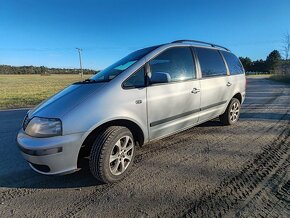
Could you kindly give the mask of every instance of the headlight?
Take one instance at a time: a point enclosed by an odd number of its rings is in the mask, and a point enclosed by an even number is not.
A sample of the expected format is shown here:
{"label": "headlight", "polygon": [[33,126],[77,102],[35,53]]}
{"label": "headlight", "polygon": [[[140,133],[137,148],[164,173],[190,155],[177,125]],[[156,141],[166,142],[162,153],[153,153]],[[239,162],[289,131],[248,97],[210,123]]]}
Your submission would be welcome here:
{"label": "headlight", "polygon": [[29,135],[35,137],[46,137],[57,136],[62,134],[62,125],[60,120],[59,119],[49,118],[33,117],[35,118],[31,119],[25,129],[25,132]]}

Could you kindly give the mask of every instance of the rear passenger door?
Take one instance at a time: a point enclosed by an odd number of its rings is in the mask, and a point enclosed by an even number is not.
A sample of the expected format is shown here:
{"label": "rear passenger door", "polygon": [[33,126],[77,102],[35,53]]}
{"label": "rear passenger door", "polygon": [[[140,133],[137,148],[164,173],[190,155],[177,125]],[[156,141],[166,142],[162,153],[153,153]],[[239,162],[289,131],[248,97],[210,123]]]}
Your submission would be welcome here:
{"label": "rear passenger door", "polygon": [[[198,120],[198,115],[200,104],[200,81],[196,79],[196,68],[192,53],[191,48],[187,47],[174,47],[166,50],[149,61],[151,82],[147,88],[147,102],[148,124],[150,139],[156,139],[186,128],[195,124]],[[158,77],[165,77],[168,82],[153,82],[153,79]]]}
{"label": "rear passenger door", "polygon": [[246,82],[244,70],[242,65],[238,58],[233,54],[227,51],[223,51],[221,52],[227,64],[229,71],[230,75],[228,76],[229,84],[231,84],[229,88],[229,90],[232,94],[232,96],[238,93],[241,93],[244,100],[245,92],[245,88]]}
{"label": "rear passenger door", "polygon": [[226,107],[231,94],[228,89],[229,83],[227,73],[227,69],[225,64],[223,58],[218,50],[207,48],[197,47],[194,49],[198,58],[200,69],[202,75],[201,82],[201,105],[200,112],[199,121],[205,121],[216,117],[222,114]]}

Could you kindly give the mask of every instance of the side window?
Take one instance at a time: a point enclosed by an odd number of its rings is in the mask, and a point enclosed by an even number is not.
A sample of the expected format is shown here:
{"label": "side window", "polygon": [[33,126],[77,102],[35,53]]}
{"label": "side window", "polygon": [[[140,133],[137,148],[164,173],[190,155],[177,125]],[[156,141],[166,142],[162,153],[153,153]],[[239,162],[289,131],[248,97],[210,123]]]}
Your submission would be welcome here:
{"label": "side window", "polygon": [[144,87],[145,85],[145,71],[143,66],[142,68],[137,71],[131,75],[128,79],[123,82],[123,87],[126,88],[137,88]]}
{"label": "side window", "polygon": [[226,61],[231,75],[243,74],[244,72],[244,70],[240,62],[237,57],[233,54],[229,52],[223,51],[222,52],[222,53]]}
{"label": "side window", "polygon": [[215,76],[226,75],[227,73],[226,67],[224,63],[223,59],[221,55],[218,51],[214,49],[200,48],[195,48],[199,61],[202,73],[202,77],[210,77]]}
{"label": "side window", "polygon": [[[170,48],[166,50],[156,57],[149,62],[151,71],[151,82],[155,78],[166,77],[168,82],[173,82],[187,80],[196,78],[195,65],[192,55],[191,49],[187,47],[177,47],[175,48]],[[157,81],[151,83],[159,83],[157,78]]]}

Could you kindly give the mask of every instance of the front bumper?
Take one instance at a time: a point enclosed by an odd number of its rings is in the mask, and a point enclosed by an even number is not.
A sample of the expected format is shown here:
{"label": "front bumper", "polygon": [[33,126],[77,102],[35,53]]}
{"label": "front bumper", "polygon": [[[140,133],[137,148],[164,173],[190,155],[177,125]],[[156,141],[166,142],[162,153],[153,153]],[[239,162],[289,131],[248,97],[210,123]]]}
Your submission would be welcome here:
{"label": "front bumper", "polygon": [[24,159],[28,161],[32,169],[42,174],[48,175],[65,174],[73,172],[77,170],[77,164],[79,151],[82,145],[82,141],[83,133],[79,133],[62,136],[58,136],[46,138],[37,138],[29,136],[21,129],[17,136],[17,142]]}

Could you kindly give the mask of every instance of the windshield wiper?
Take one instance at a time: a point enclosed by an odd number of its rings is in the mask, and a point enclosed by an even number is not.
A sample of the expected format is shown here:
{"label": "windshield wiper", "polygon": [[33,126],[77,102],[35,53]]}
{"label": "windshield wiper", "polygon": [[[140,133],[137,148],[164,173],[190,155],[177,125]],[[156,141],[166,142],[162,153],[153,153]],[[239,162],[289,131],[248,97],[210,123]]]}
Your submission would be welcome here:
{"label": "windshield wiper", "polygon": [[92,79],[87,79],[81,82],[86,83],[93,83],[97,81],[93,79]]}
{"label": "windshield wiper", "polygon": [[97,81],[99,80],[89,79],[85,79],[87,80],[80,81],[73,84],[83,84],[98,83],[109,82],[109,80],[101,80]]}

